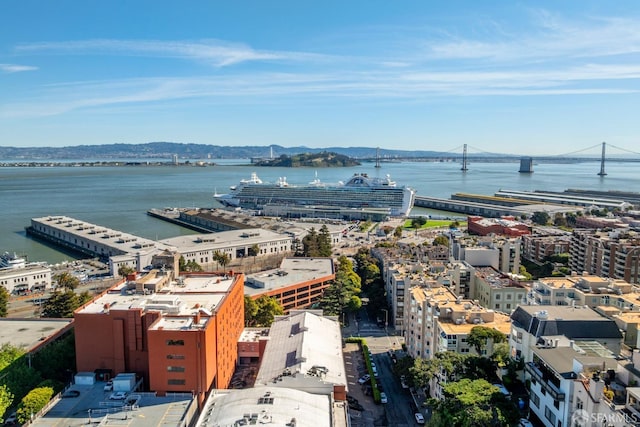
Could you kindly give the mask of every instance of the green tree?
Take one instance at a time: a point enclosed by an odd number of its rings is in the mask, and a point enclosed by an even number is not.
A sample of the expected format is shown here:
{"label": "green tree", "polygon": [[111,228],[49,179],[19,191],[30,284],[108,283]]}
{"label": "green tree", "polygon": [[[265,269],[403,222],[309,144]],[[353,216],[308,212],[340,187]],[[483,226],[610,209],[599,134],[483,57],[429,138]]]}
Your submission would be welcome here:
{"label": "green tree", "polygon": [[250,308],[248,312],[245,307],[245,324],[252,327],[266,327],[270,326],[277,315],[281,315],[285,312],[282,307],[274,297],[264,295],[253,301],[255,308]]}
{"label": "green tree", "polygon": [[68,383],[71,379],[71,375],[75,372],[76,366],[75,360],[76,356],[75,351],[75,342],[73,332],[68,334],[48,345],[34,355],[32,359],[32,366],[44,377],[62,383]]}
{"label": "green tree", "polygon": [[429,425],[437,427],[480,427],[516,425],[519,415],[518,411],[512,403],[507,401],[497,388],[484,379],[473,380],[465,378],[459,381],[448,383],[443,387],[444,399],[433,401],[433,413]]}
{"label": "green tree", "polygon": [[379,279],[381,275],[380,270],[377,264],[372,263],[368,263],[362,271],[363,275],[361,278],[365,285],[371,284],[374,281]]}
{"label": "green tree", "polygon": [[56,292],[49,298],[45,300],[42,306],[42,316],[49,318],[68,318],[73,317],[73,312],[82,305],[91,300],[91,295],[87,292],[77,294],[69,289],[64,292]]}
{"label": "green tree", "polygon": [[25,354],[25,350],[14,346],[8,343],[5,343],[0,346],[0,372],[9,366],[15,361]]}
{"label": "green tree", "polygon": [[19,399],[26,395],[30,390],[37,386],[43,379],[40,373],[32,367],[29,367],[25,356],[24,356],[17,360],[8,368],[3,373],[3,382],[15,397],[15,399]]}
{"label": "green tree", "polygon": [[556,213],[554,216],[554,226],[559,227],[567,227],[568,223],[566,217],[561,213]]}
{"label": "green tree", "polygon": [[252,246],[248,248],[248,255],[254,257],[254,261],[255,263],[255,259],[260,253],[260,248],[258,244],[253,244]]}
{"label": "green tree", "polygon": [[494,344],[501,343],[506,341],[506,335],[496,329],[483,326],[474,326],[471,330],[467,337],[467,341],[469,345],[473,346],[478,354],[482,354],[482,352],[486,347],[489,340],[491,340]]}
{"label": "green tree", "polygon": [[525,278],[525,280],[531,280],[533,277],[527,270],[525,266],[523,265],[521,265],[519,269],[519,274]]}
{"label": "green tree", "polygon": [[53,276],[53,279],[58,283],[58,287],[69,290],[73,290],[77,288],[80,283],[79,279],[68,272],[63,272]]}
{"label": "green tree", "polygon": [[510,362],[510,348],[508,342],[499,342],[501,343],[494,344],[493,353],[491,357],[498,365],[498,366],[502,367],[506,365]]}
{"label": "green tree", "polygon": [[303,256],[308,257],[320,257],[320,250],[318,234],[313,226],[309,231],[307,235],[302,239],[303,249]]}
{"label": "green tree", "polygon": [[23,424],[30,420],[31,415],[39,412],[50,400],[53,396],[54,392],[53,388],[49,387],[39,387],[32,390],[23,398],[16,411],[18,422]]}
{"label": "green tree", "polygon": [[430,381],[435,374],[436,370],[436,364],[430,359],[417,358],[413,362],[412,366],[408,368],[408,375],[410,382],[416,387],[420,388],[424,388],[428,386]]}
{"label": "green tree", "polygon": [[[134,268],[126,264],[122,264],[118,269],[118,275],[123,278],[127,277],[135,272]],[[183,260],[182,256],[180,260]]]}
{"label": "green tree", "polygon": [[447,237],[443,235],[438,235],[440,236],[435,237],[433,243],[434,246],[449,246],[449,240]]}
{"label": "green tree", "polygon": [[4,286],[0,286],[0,317],[2,318],[7,317],[8,311],[8,306],[10,295],[6,288]]}
{"label": "green tree", "polygon": [[251,327],[255,322],[255,318],[258,312],[258,304],[248,295],[244,295],[244,311],[245,327]]}
{"label": "green tree", "polygon": [[189,272],[202,272],[203,270],[202,266],[195,261],[194,260],[190,260],[185,264],[184,271]]}
{"label": "green tree", "polygon": [[532,214],[531,218],[532,222],[538,225],[546,225],[550,221],[550,217],[548,213],[546,212],[541,211],[537,211]]}
{"label": "green tree", "polygon": [[353,294],[350,298],[347,306],[346,309],[351,312],[357,312],[362,306],[362,302],[359,296]]}
{"label": "green tree", "polygon": [[323,224],[318,235],[318,248],[319,256],[324,257],[329,257],[332,255],[332,251],[331,236],[327,226]]}
{"label": "green tree", "polygon": [[425,217],[421,216],[419,217],[413,218],[411,221],[411,227],[415,229],[418,229],[425,225],[427,223],[427,219]]}
{"label": "green tree", "polygon": [[398,239],[402,238],[403,232],[403,227],[401,226],[399,226],[395,228],[394,233],[394,237]]}
{"label": "green tree", "polygon": [[14,396],[4,383],[3,385],[0,385],[0,422],[4,422],[6,411],[13,404]]}
{"label": "green tree", "polygon": [[227,253],[216,250],[213,255],[212,257],[215,262],[216,260],[217,266],[221,265],[223,270],[224,270],[225,266],[230,263],[231,260],[229,255]]}

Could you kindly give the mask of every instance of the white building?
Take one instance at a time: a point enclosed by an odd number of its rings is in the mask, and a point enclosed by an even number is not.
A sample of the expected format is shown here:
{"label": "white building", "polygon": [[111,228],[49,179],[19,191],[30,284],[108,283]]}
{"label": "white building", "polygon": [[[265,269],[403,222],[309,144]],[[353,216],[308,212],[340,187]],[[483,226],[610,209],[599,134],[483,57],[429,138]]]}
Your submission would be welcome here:
{"label": "white building", "polygon": [[[530,410],[548,427],[571,426],[602,426],[602,419],[611,420],[616,410],[604,397],[605,383],[604,378],[608,370],[615,371],[617,363],[612,354],[605,352],[599,355],[590,350],[586,351],[578,347],[553,347],[549,348],[534,348],[533,353],[533,360],[525,365],[525,370],[530,381]],[[598,414],[600,423],[592,423],[597,419],[590,420],[592,414]]]}
{"label": "white building", "polygon": [[590,308],[581,306],[529,306],[521,305],[511,315],[511,330],[509,341],[512,356],[518,359],[524,359],[525,363],[533,361],[533,350],[538,344],[543,343],[561,341],[598,341],[615,355],[620,353],[622,335],[615,322],[600,315]]}
{"label": "white building", "polygon": [[8,268],[0,269],[0,286],[2,286],[11,294],[23,295],[33,292],[40,292],[51,288],[51,282],[52,272],[50,268],[46,266],[38,264],[27,264],[23,267],[17,268]]}
{"label": "white building", "polygon": [[341,331],[337,318],[323,316],[321,310],[292,310],[289,315],[275,317],[269,333],[268,340],[255,383],[256,387],[261,386],[290,388],[316,394],[333,394],[338,401],[346,398],[347,379],[343,360]]}

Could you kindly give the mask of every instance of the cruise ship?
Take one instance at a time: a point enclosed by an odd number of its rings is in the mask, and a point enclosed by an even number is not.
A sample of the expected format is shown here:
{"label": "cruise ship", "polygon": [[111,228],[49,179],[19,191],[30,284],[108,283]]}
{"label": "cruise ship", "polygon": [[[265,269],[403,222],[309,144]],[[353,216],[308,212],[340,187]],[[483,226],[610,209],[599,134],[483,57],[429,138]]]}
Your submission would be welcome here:
{"label": "cruise ship", "polygon": [[16,269],[25,267],[27,265],[27,261],[25,257],[21,257],[14,253],[10,254],[9,252],[5,252],[4,254],[0,255],[0,269]]}
{"label": "cruise ship", "polygon": [[305,185],[293,185],[288,183],[285,178],[280,178],[274,183],[263,182],[254,171],[249,179],[241,180],[237,186],[232,186],[230,194],[214,195],[218,201],[227,207],[238,207],[246,209],[263,210],[266,206],[299,207],[330,207],[335,208],[368,210],[382,212],[389,216],[407,216],[413,207],[415,196],[415,191],[409,187],[397,185],[388,175],[384,178],[369,177],[366,173],[355,173],[346,183],[328,184],[323,183],[317,178]]}

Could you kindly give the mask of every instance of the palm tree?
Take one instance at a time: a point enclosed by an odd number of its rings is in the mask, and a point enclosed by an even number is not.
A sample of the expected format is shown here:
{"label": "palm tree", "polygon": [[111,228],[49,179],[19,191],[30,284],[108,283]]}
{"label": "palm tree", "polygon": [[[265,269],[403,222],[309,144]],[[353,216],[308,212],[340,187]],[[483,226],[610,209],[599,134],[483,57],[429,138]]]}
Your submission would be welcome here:
{"label": "palm tree", "polygon": [[258,244],[253,244],[248,250],[248,254],[253,257],[254,264],[257,256],[260,252],[260,248]]}
{"label": "palm tree", "polygon": [[220,256],[219,260],[216,260],[221,264],[223,269],[224,269],[226,265],[230,263],[231,259],[229,255],[226,253],[221,253]]}

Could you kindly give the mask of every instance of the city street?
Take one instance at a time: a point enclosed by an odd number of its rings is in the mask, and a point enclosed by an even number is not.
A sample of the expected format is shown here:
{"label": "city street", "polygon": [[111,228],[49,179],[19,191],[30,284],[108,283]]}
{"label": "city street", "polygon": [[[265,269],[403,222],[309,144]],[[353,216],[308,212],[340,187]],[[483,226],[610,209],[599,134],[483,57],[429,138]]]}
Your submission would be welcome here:
{"label": "city street", "polygon": [[[366,339],[374,361],[378,369],[380,384],[388,399],[388,403],[379,405],[382,409],[384,420],[376,419],[372,416],[362,419],[352,419],[354,425],[362,426],[389,425],[401,427],[418,425],[415,419],[414,403],[408,389],[403,389],[399,379],[393,372],[393,363],[388,351],[390,349],[396,352],[402,351],[402,337],[394,335],[394,331],[389,328],[379,328],[375,321],[369,321],[365,310],[361,310],[359,315],[362,320],[358,321],[352,314],[348,327],[343,328],[343,337],[358,336]],[[357,382],[358,377],[349,375],[349,391],[362,388]],[[354,364],[353,350],[348,357],[345,351],[345,362],[349,374]],[[360,353],[361,368],[357,375],[366,373],[364,369],[364,359]],[[366,409],[367,405],[359,397],[355,396]],[[365,396],[368,401],[373,402],[373,397]],[[354,343],[348,346],[356,346]]]}

